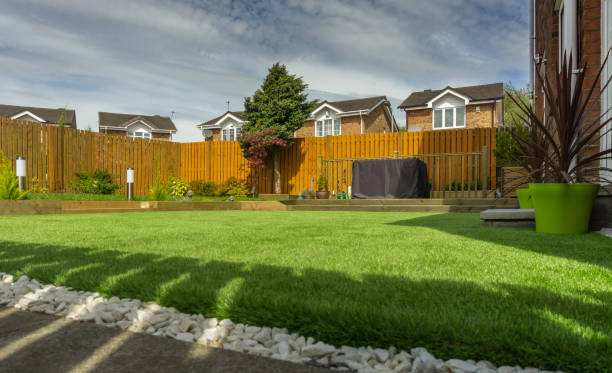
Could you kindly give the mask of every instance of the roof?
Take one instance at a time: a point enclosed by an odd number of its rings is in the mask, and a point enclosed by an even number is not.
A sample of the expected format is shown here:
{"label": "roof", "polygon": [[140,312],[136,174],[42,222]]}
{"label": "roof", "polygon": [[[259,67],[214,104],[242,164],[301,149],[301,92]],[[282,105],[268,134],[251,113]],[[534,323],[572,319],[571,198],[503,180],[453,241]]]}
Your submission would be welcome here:
{"label": "roof", "polygon": [[70,126],[75,118],[75,111],[73,110],[61,108],[56,109],[22,106],[4,105],[0,105],[0,117],[12,117],[23,112],[28,111],[37,116],[45,120],[45,122],[50,123],[57,124],[63,112],[65,112],[64,117],[64,125]]}
{"label": "roof", "polygon": [[203,123],[202,123],[197,126],[210,126],[215,124],[221,119],[228,114],[230,114],[236,117],[242,121],[246,121],[245,117],[244,116],[244,111],[234,112],[230,111],[226,111],[226,112],[219,116]]}
{"label": "roof", "polygon": [[176,132],[176,128],[170,117],[154,115],[153,116],[134,114],[110,113],[106,112],[98,112],[99,122],[99,128],[111,127],[118,128],[127,128],[127,126],[135,121],[140,120],[152,127],[152,131]]}
{"label": "roof", "polygon": [[334,102],[326,101],[321,102],[312,110],[315,111],[323,105],[327,104],[343,112],[348,112],[366,110],[371,110],[375,106],[382,100],[387,100],[386,96],[378,96],[374,97],[356,99],[339,101],[332,101]]}
{"label": "roof", "polygon": [[426,90],[418,92],[414,92],[397,107],[401,109],[407,108],[425,106],[429,101],[448,89],[449,89],[468,97],[471,101],[482,101],[487,100],[500,99],[504,97],[503,83],[495,83],[491,84],[471,86],[454,88],[455,87],[448,86],[443,89],[435,90]]}
{"label": "roof", "polygon": [[[350,112],[373,109],[381,100],[387,101],[386,96],[377,96],[373,97],[339,101],[327,101],[319,102],[313,111],[315,111],[325,104],[329,105],[343,112]],[[246,121],[244,115],[244,111],[235,112],[227,111],[219,116],[196,126],[201,127],[212,126],[228,114],[231,114],[242,121]]]}

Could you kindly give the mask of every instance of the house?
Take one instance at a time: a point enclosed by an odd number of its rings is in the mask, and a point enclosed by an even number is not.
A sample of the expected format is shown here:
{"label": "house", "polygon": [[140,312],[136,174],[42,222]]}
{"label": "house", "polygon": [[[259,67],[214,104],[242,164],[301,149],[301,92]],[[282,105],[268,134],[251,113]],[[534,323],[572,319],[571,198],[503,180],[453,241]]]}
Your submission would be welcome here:
{"label": "house", "polygon": [[[534,78],[535,74],[548,75],[559,68],[563,55],[572,56],[572,68],[577,69],[585,65],[585,89],[589,89],[594,80],[599,90],[612,76],[612,52],[603,70],[599,81],[595,80],[603,62],[612,47],[612,0],[532,0],[530,5],[532,14],[531,25],[533,30],[531,35],[533,42],[530,46],[530,73],[533,90],[533,103],[543,113],[545,99],[540,82]],[[604,182],[594,207],[590,227],[612,226],[612,197],[607,193],[612,193],[612,186]],[[602,114],[607,120],[612,114],[612,86],[608,85],[601,93],[601,97],[592,97],[590,102],[593,106],[593,111],[588,119],[595,122]],[[612,124],[609,123],[602,131],[603,137],[590,143],[590,152],[595,153],[612,148]],[[612,160],[603,160],[602,166],[612,170]],[[603,171],[603,177],[612,180],[612,171]]]}
{"label": "house", "polygon": [[[385,96],[339,101],[324,101],[317,104],[301,128],[294,133],[295,138],[316,137],[349,134],[381,133],[398,131],[398,126],[392,113],[390,104]],[[205,139],[218,140],[234,140],[240,135],[242,126],[246,123],[244,112],[226,111],[224,114],[196,126],[201,130]]]}
{"label": "house", "polygon": [[406,112],[406,125],[407,131],[439,130],[465,128],[487,128],[503,126],[503,102],[504,92],[503,83],[493,83],[495,84],[479,85],[455,88],[450,86],[437,90],[426,90],[410,94],[397,108]]}
{"label": "house", "polygon": [[177,130],[171,118],[164,116],[160,116],[156,115],[152,116],[136,114],[126,114],[118,113],[98,112],[99,123],[98,126],[100,133],[128,136],[129,137],[151,139],[171,141],[173,135]]}
{"label": "house", "polygon": [[61,108],[57,109],[8,105],[0,105],[0,117],[5,117],[16,120],[21,120],[56,125],[61,124],[66,127],[77,128],[76,115],[74,110],[65,109]]}

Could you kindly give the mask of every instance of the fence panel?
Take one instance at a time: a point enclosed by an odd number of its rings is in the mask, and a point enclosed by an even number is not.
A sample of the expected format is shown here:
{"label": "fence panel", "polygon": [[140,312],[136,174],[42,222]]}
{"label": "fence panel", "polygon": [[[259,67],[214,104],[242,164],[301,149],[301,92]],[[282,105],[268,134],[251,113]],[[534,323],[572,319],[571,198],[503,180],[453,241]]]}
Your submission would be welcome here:
{"label": "fence panel", "polygon": [[[121,192],[125,192],[125,169],[132,166],[135,170],[135,194],[147,194],[158,174],[164,182],[171,176],[179,176],[188,182],[194,180],[207,180],[221,183],[231,176],[246,180],[251,172],[237,141],[221,141],[189,143],[179,143],[123,137],[36,123],[0,118],[0,149],[12,162],[18,156],[26,157],[28,165],[27,187],[32,187],[32,177],[36,177],[40,186],[55,192],[68,191],[77,171],[108,170],[121,186]],[[473,189],[482,178],[484,163],[491,190],[496,188],[495,129],[462,129],[454,130],[335,136],[294,139],[291,146],[279,152],[282,193],[295,194],[311,188],[320,173],[328,175],[333,190],[346,190],[351,183],[351,162],[344,160],[322,170],[322,160],[385,157],[403,157],[432,154],[464,154],[460,156],[424,157],[435,190],[442,191],[452,183]],[[273,193],[273,163],[270,159],[267,166],[257,177],[260,193]],[[480,153],[487,146],[486,161]]]}

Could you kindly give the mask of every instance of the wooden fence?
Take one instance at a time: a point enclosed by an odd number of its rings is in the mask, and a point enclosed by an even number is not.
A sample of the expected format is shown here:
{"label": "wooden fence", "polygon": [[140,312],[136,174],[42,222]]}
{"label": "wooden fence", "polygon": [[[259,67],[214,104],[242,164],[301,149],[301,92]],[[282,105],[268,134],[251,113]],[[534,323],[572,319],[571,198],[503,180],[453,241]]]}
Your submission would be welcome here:
{"label": "wooden fence", "polygon": [[[173,174],[187,180],[208,180],[220,183],[233,176],[245,180],[250,171],[237,141],[223,141],[188,143],[178,143],[131,138],[28,122],[0,118],[0,149],[12,162],[18,156],[23,156],[27,162],[27,186],[31,188],[33,176],[39,180],[39,185],[55,192],[70,190],[70,183],[77,171],[92,171],[97,168],[109,171],[125,192],[125,169],[132,166],[135,170],[135,194],[147,194],[157,174],[165,181]],[[492,151],[495,147],[495,129],[462,129],[454,130],[317,137],[295,140],[292,145],[279,153],[281,184],[281,193],[297,194],[310,187],[321,171],[319,156],[323,159],[388,157],[446,153],[479,152],[487,146],[487,174],[490,178],[490,188],[496,189],[496,162]],[[273,193],[273,172],[271,165],[259,176],[260,193]]]}

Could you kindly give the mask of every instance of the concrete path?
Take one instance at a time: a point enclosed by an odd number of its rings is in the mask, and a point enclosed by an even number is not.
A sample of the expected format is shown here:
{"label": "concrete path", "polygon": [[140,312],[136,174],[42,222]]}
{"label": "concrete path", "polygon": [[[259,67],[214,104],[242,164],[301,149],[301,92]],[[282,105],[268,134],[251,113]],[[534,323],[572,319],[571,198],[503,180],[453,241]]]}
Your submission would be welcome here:
{"label": "concrete path", "polygon": [[0,372],[145,372],[264,372],[329,373],[328,369],[297,364],[230,351],[217,349],[164,337],[158,337],[146,334],[123,331],[118,328],[110,328],[89,323],[76,322],[54,316],[8,308],[0,307]]}

